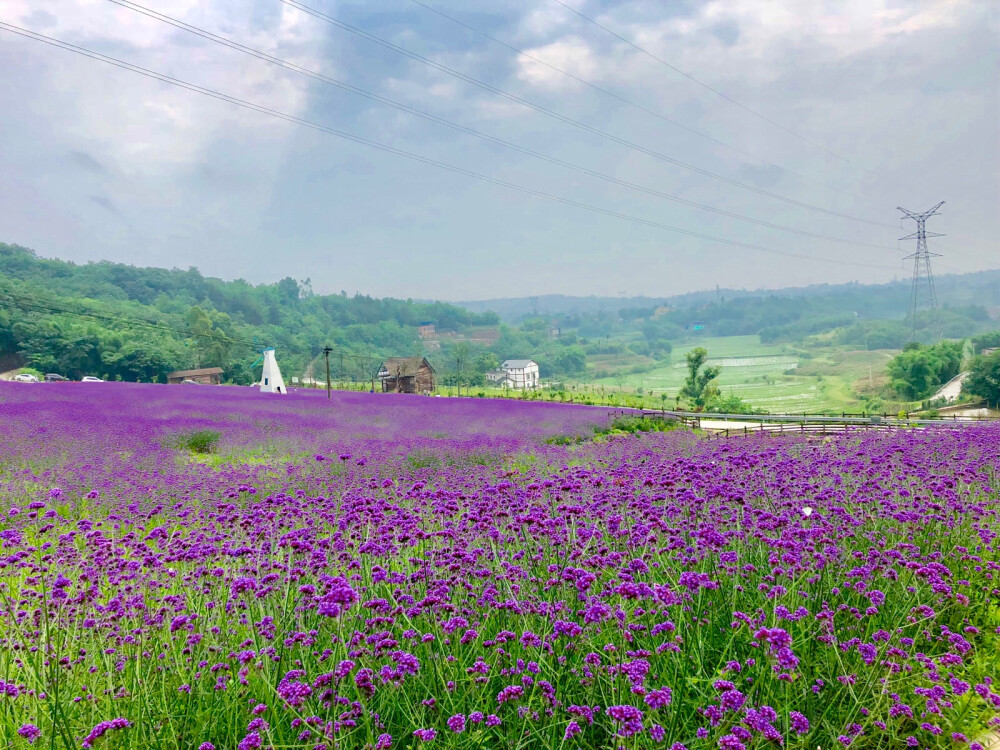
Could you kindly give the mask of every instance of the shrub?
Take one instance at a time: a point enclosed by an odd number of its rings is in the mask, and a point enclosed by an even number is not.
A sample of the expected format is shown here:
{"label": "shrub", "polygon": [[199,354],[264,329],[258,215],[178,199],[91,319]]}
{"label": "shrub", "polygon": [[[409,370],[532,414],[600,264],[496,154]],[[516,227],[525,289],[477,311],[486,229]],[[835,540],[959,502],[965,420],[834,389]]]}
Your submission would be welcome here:
{"label": "shrub", "polygon": [[646,432],[666,432],[676,429],[679,423],[673,420],[645,417],[623,416],[615,419],[606,427],[595,427],[595,434],[604,435],[615,433],[627,433],[632,434]]}
{"label": "shrub", "polygon": [[198,454],[208,454],[214,452],[221,437],[221,435],[218,431],[205,429],[183,434],[176,439],[175,444],[177,447],[186,449]]}

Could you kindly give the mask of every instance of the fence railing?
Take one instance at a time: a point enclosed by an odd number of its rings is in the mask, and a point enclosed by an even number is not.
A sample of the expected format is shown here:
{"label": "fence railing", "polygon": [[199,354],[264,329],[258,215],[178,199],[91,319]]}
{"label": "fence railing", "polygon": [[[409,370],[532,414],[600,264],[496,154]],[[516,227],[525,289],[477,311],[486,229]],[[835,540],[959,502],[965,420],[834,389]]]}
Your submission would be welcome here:
{"label": "fence railing", "polygon": [[[712,437],[728,437],[753,434],[815,434],[826,435],[841,434],[854,431],[893,431],[901,429],[901,425],[886,423],[860,424],[813,423],[763,423],[730,428],[730,427],[707,430],[706,434]],[[914,429],[928,429],[917,427]]]}
{"label": "fence railing", "polygon": [[764,415],[693,412],[669,410],[616,409],[609,412],[609,422],[624,417],[671,420],[700,429],[705,422],[736,423],[731,426],[713,425],[705,430],[726,436],[756,432],[781,433],[814,433],[826,434],[841,433],[849,429],[880,430],[893,430],[905,428],[940,426],[956,426],[991,421],[989,417],[951,415],[947,417],[927,418],[903,418],[886,414],[850,414],[844,413],[840,416],[825,414],[798,414]]}

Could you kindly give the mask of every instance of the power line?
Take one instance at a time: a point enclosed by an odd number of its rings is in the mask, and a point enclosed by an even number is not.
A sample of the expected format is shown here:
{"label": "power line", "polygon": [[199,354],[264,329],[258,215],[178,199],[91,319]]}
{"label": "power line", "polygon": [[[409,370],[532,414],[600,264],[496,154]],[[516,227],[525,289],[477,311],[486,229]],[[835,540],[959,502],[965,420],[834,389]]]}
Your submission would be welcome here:
{"label": "power line", "polygon": [[449,128],[559,166],[614,184],[697,209],[796,235],[873,249],[893,251],[892,247],[855,241],[799,229],[755,218],[686,199],[563,160],[481,132],[452,121],[338,80],[215,34],[127,0],[107,0],[110,2],[240,52],[301,74],[335,87],[428,120]]}
{"label": "power line", "polygon": [[684,235],[757,251],[814,261],[871,268],[890,269],[895,267],[853,262],[780,250],[685,229],[603,208],[502,180],[329,127],[166,75],[1,21],[0,27],[19,35],[136,73],[178,87],[321,132],[448,171],[533,196],[572,206],[595,213]]}
{"label": "power line", "polygon": [[679,160],[657,151],[640,145],[584,123],[453,69],[328,15],[303,4],[297,0],[279,0],[284,4],[313,16],[318,19],[363,38],[376,44],[497,95],[565,123],[638,152],[702,175],[791,205],[833,216],[871,225],[895,229],[894,225],[867,219],[836,211],[769,191]]}
{"label": "power line", "polygon": [[572,7],[562,0],[552,0],[584,20],[599,28],[645,55],[665,66],[669,69],[745,111],[781,130],[809,144],[846,163],[856,166],[874,176],[879,176],[865,167],[833,151],[819,143],[790,129],[778,122],[753,109],[679,68],[597,21]]}
{"label": "power line", "polygon": [[732,145],[721,140],[703,131],[690,127],[667,116],[580,76],[560,68],[525,50],[521,49],[458,19],[420,0],[409,0],[417,5],[453,23],[560,74],[603,94],[669,124],[743,156],[778,169],[802,180],[816,184],[833,191],[847,194],[859,199],[863,197],[850,191],[835,187]]}

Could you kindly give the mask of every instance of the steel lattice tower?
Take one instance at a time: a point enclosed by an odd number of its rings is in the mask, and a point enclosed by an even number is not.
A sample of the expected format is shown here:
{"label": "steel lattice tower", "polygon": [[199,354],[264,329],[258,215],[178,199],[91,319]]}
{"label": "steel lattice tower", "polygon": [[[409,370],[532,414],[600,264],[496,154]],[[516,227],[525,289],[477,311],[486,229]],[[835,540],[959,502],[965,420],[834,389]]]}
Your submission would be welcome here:
{"label": "steel lattice tower", "polygon": [[928,218],[938,214],[938,210],[945,202],[941,201],[929,210],[918,214],[901,207],[896,208],[904,213],[904,217],[917,221],[917,231],[902,238],[900,240],[917,239],[917,247],[914,253],[905,257],[904,260],[914,259],[911,299],[909,315],[910,327],[910,341],[916,341],[917,315],[920,310],[929,309],[936,314],[938,307],[930,259],[933,255],[940,258],[940,254],[928,252],[927,237],[939,237],[945,235],[926,231],[925,223]]}

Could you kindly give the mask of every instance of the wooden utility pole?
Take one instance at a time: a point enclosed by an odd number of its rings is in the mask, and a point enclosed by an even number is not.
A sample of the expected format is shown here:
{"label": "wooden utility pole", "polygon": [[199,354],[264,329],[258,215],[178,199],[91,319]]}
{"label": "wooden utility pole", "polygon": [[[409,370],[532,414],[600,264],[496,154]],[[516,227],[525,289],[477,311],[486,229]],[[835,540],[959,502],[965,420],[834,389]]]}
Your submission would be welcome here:
{"label": "wooden utility pole", "polygon": [[325,345],[323,352],[325,356],[326,374],[326,381],[328,396],[328,401],[331,397],[331,386],[330,369],[329,356],[332,351],[331,347]]}

